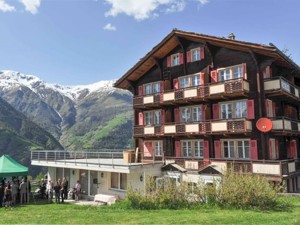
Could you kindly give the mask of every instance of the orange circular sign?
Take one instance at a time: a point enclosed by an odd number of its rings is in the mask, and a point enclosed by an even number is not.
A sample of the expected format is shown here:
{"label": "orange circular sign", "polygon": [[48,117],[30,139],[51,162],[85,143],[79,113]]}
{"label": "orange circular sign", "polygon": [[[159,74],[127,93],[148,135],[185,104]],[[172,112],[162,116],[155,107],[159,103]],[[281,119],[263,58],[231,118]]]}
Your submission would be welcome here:
{"label": "orange circular sign", "polygon": [[261,118],[256,122],[256,126],[259,131],[264,132],[269,132],[272,128],[273,125],[271,120],[267,118]]}

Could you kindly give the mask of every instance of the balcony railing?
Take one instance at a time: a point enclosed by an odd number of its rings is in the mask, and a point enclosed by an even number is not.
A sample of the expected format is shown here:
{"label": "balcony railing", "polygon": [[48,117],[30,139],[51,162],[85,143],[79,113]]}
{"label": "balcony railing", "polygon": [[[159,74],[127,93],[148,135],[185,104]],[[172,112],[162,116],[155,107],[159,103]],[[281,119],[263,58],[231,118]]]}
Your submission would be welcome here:
{"label": "balcony railing", "polygon": [[227,134],[251,132],[252,130],[252,123],[250,120],[243,118],[239,119],[221,120],[210,120],[202,122],[192,123],[167,123],[162,125],[156,126],[147,125],[141,126],[134,126],[134,136],[138,137],[139,136],[149,136],[170,135],[174,135],[197,134],[216,134],[225,133]]}
{"label": "balcony railing", "polygon": [[291,119],[286,117],[278,117],[274,118],[271,118],[273,127],[271,131],[273,132],[277,132],[284,135],[287,133],[296,134],[294,135],[300,134],[300,121]]}
{"label": "balcony railing", "polygon": [[298,101],[300,100],[299,91],[299,87],[298,87],[294,85],[283,77],[275,77],[264,81],[264,89],[267,95],[271,96],[275,96],[282,95],[286,96],[295,100]]}
{"label": "balcony railing", "polygon": [[167,104],[176,102],[178,103],[182,101],[188,100],[201,101],[207,99],[215,99],[223,97],[227,97],[241,95],[246,95],[249,91],[249,83],[245,80],[241,78],[237,79],[231,80],[192,87],[179,89],[177,90],[167,90],[163,93],[159,93],[152,95],[141,96],[137,96],[133,97],[133,107],[142,107],[155,105],[160,104]]}
{"label": "balcony railing", "polygon": [[223,173],[224,172],[229,169],[231,169],[236,172],[249,173],[265,175],[269,176],[282,177],[291,175],[295,173],[300,170],[300,161],[296,159],[282,160],[254,160],[256,161],[248,160],[224,159],[215,159],[211,158],[208,160],[199,159],[195,158],[171,157],[165,157],[166,163],[175,163],[184,168],[188,170],[199,170],[203,168],[208,165],[210,165],[216,168]]}

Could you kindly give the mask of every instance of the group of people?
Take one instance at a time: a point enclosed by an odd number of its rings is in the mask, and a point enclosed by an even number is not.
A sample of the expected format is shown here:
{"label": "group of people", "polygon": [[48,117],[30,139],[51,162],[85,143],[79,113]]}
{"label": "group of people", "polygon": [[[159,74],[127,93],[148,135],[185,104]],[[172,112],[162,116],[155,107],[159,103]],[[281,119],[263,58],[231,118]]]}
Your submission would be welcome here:
{"label": "group of people", "polygon": [[68,199],[68,181],[66,177],[65,177],[61,180],[62,179],[58,179],[54,184],[52,180],[48,180],[48,182],[46,186],[46,192],[49,204],[50,203],[52,203],[53,196],[55,196],[55,202],[58,203],[63,203],[65,199]]}
{"label": "group of people", "polygon": [[16,178],[15,178],[11,180],[13,181],[6,181],[4,178],[0,183],[0,207],[4,206],[9,207],[16,204],[18,202],[21,204],[29,203],[29,199],[31,191],[31,186],[29,180],[28,182],[26,178],[24,178],[20,180]]}

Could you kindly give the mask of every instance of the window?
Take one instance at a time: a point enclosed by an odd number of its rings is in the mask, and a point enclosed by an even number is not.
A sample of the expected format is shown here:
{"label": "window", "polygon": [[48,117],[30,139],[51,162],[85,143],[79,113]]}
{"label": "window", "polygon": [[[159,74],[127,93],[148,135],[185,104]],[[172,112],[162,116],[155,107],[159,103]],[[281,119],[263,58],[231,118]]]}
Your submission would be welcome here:
{"label": "window", "polygon": [[195,87],[200,85],[200,74],[194,74],[190,75],[181,77],[179,77],[179,88],[182,88]]}
{"label": "window", "polygon": [[282,89],[290,93],[290,87],[289,83],[281,79],[281,85]]}
{"label": "window", "polygon": [[250,141],[248,140],[223,140],[223,154],[224,158],[232,158],[245,159],[249,159],[250,157]]}
{"label": "window", "polygon": [[200,158],[203,157],[203,140],[182,140],[181,143],[181,148],[182,156],[185,157],[196,157]]}
{"label": "window", "polygon": [[144,90],[144,94],[147,95],[155,94],[156,93],[160,93],[161,89],[160,91],[160,82],[154,82],[156,83],[152,83],[144,84],[143,86]]}
{"label": "window", "polygon": [[243,69],[243,65],[238,65],[236,66],[230,67],[218,70],[219,81],[226,81],[226,80],[242,78],[244,73]]}
{"label": "window", "polygon": [[153,111],[145,111],[144,114],[144,124],[147,125],[160,125],[161,123],[161,110],[157,110]]}
{"label": "window", "polygon": [[247,116],[247,101],[235,101],[237,102],[222,103],[220,109],[221,107],[221,119],[225,119],[240,118],[246,118]]}
{"label": "window", "polygon": [[191,52],[191,62],[198,61],[200,60],[200,48],[194,48],[196,49],[192,49]]}
{"label": "window", "polygon": [[202,106],[193,106],[191,107],[184,107],[180,108],[180,122],[186,123],[189,122],[198,122],[202,121]]}
{"label": "window", "polygon": [[186,157],[190,157],[193,155],[191,154],[192,148],[191,141],[182,141],[182,148],[183,156]]}
{"label": "window", "polygon": [[115,189],[126,190],[127,186],[127,174],[123,173],[113,173],[112,171],[111,176],[111,188]]}
{"label": "window", "polygon": [[171,65],[174,66],[181,64],[180,63],[180,59],[179,54],[175,54],[171,55]]}
{"label": "window", "polygon": [[162,141],[155,141],[154,144],[155,152],[155,156],[162,156],[163,155],[162,148]]}

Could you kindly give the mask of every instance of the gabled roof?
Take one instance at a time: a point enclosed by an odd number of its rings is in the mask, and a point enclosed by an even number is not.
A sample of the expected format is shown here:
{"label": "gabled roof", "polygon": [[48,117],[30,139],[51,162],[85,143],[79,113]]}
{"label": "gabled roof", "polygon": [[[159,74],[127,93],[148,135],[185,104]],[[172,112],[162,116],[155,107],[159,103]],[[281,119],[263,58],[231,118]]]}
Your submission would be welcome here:
{"label": "gabled roof", "polygon": [[206,43],[210,44],[214,46],[223,47],[240,51],[248,52],[251,51],[256,54],[267,56],[275,59],[286,66],[292,68],[300,74],[300,67],[296,64],[287,56],[274,45],[270,43],[270,45],[266,45],[247,42],[234,40],[207,35],[188,32],[174,29],[168,35],[145,56],[138,62],[115,83],[115,87],[126,89],[130,86],[128,81],[136,81],[148,71],[155,65],[155,59],[159,59],[163,58],[169,54],[179,43],[180,38],[191,41],[205,44]]}
{"label": "gabled roof", "polygon": [[172,163],[170,164],[164,165],[161,169],[164,171],[173,171],[186,172],[187,170],[178,165],[174,163]]}
{"label": "gabled roof", "polygon": [[221,175],[222,173],[216,166],[212,165],[209,165],[203,168],[198,171],[198,174],[207,174],[212,175],[210,174],[217,175]]}

